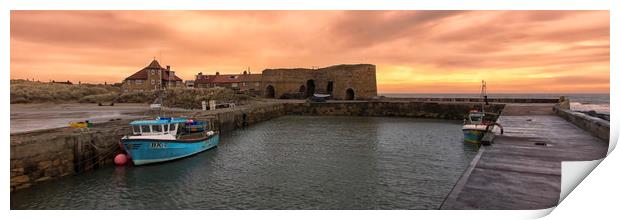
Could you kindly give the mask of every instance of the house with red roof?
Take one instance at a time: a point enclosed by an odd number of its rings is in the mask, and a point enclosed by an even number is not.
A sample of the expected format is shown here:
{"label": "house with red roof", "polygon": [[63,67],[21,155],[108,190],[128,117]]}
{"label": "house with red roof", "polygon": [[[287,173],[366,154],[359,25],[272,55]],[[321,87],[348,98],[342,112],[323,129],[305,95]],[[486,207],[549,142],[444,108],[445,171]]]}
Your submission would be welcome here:
{"label": "house with red roof", "polygon": [[131,75],[124,80],[122,84],[122,90],[125,92],[134,92],[153,91],[159,89],[166,89],[170,88],[183,87],[183,80],[176,75],[175,72],[170,69],[170,66],[166,66],[166,68],[162,68],[157,60],[154,59],[150,64],[142,69]]}

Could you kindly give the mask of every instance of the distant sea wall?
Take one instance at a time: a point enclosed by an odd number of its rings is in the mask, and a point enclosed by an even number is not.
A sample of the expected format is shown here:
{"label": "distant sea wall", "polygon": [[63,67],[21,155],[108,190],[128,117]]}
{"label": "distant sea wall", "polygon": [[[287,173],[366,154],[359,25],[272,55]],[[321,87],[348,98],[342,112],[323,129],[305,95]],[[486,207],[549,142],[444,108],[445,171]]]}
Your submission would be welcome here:
{"label": "distant sea wall", "polygon": [[[481,107],[480,103],[468,103],[464,102],[460,103],[434,102],[396,102],[374,101],[361,101],[357,102],[349,101],[344,101],[340,102],[314,103],[285,103],[286,113],[289,115],[308,115],[331,116],[386,116],[405,117],[430,118],[456,120],[462,120],[471,109],[477,109]],[[491,104],[485,107],[487,112],[495,112],[499,113],[504,108],[505,104]]]}
{"label": "distant sea wall", "polygon": [[[481,103],[485,101],[481,98],[430,98],[432,97],[426,98],[423,97],[419,98],[402,98],[390,97],[386,97],[381,100],[390,101],[406,101],[429,102],[466,102]],[[558,103],[559,99],[542,98],[538,99],[538,98],[534,99],[530,98],[488,98],[487,101],[491,103]]]}

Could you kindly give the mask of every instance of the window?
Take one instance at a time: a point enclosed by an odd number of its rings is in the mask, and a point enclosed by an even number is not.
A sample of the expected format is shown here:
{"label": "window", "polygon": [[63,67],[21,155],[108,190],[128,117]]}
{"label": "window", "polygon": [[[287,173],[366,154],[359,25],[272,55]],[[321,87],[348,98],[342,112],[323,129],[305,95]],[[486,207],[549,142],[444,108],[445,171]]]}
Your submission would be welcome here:
{"label": "window", "polygon": [[164,132],[168,132],[169,128],[169,124],[164,124],[163,126],[163,130]]}
{"label": "window", "polygon": [[128,84],[131,84],[132,80],[126,80],[127,85]]}
{"label": "window", "polygon": [[133,133],[136,134],[140,133],[140,126],[132,126],[133,130]]}
{"label": "window", "polygon": [[155,85],[153,84],[155,84],[155,80],[153,78],[151,81],[151,84]]}
{"label": "window", "polygon": [[153,125],[152,128],[153,132],[162,132],[162,126],[160,125]]}
{"label": "window", "polygon": [[260,86],[260,83],[259,82],[255,82],[255,86],[258,87]]}
{"label": "window", "polygon": [[470,118],[471,121],[474,122],[478,122],[482,121],[482,115],[471,115]]}
{"label": "window", "polygon": [[140,85],[142,84],[142,80],[135,80],[135,84]]}
{"label": "window", "polygon": [[150,126],[146,125],[142,125],[141,128],[141,132],[143,133],[147,133],[151,132],[150,130]]}
{"label": "window", "polygon": [[171,124],[170,126],[170,130],[171,132],[176,130],[176,126],[177,128],[176,124]]}
{"label": "window", "polygon": [[232,82],[231,87],[235,88],[238,87],[238,83],[233,83]]}

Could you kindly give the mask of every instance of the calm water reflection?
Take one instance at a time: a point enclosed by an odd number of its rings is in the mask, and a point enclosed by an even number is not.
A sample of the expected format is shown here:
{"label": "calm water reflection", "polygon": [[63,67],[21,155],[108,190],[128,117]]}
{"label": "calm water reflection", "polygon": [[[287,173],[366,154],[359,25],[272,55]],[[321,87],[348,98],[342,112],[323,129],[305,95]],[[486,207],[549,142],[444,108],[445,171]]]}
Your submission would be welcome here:
{"label": "calm water reflection", "polygon": [[91,172],[46,183],[11,194],[11,209],[18,209],[434,209],[438,207],[475,154],[476,149],[463,145],[460,124],[447,121],[374,117],[322,117],[286,116],[256,125],[247,129],[237,130],[223,136],[219,147],[189,158],[161,164],[137,167],[107,167]]}

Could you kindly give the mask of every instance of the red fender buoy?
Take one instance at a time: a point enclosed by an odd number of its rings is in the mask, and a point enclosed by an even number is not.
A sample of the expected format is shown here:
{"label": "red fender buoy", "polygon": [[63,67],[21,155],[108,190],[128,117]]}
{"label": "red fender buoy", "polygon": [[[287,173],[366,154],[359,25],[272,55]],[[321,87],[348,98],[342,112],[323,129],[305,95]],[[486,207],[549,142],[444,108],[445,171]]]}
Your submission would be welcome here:
{"label": "red fender buoy", "polygon": [[128,159],[126,155],[121,153],[122,154],[117,154],[114,159],[114,163],[119,166],[122,166],[126,164]]}

